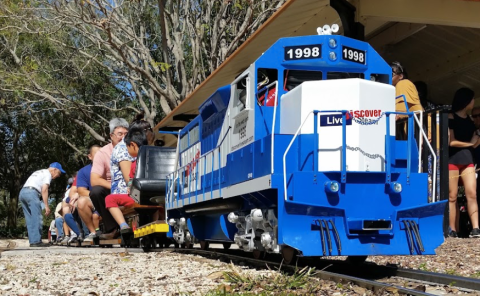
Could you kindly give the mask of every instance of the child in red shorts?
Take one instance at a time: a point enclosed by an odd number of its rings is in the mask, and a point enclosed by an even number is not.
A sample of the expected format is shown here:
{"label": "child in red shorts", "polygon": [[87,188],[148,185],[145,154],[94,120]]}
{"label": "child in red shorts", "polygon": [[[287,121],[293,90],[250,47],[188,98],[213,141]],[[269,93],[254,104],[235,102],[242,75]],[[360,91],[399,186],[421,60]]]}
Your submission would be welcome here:
{"label": "child in red shorts", "polygon": [[[128,194],[111,194],[106,197],[105,202],[106,207],[120,227],[122,233],[130,232],[132,230],[129,226],[125,221],[124,216],[118,206],[129,207],[134,206],[135,202]],[[131,157],[137,157],[140,147],[148,144],[144,130],[137,127],[131,127],[124,139],[126,145],[129,153]],[[129,176],[128,187],[129,189],[132,181],[135,175],[136,165],[136,159],[131,165]]]}

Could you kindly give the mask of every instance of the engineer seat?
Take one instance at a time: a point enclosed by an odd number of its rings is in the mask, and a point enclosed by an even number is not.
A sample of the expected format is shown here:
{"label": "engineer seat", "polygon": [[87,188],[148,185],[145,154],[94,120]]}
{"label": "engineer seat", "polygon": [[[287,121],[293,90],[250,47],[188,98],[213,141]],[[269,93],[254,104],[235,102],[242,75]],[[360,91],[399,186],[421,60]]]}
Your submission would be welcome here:
{"label": "engineer seat", "polygon": [[130,194],[140,205],[160,205],[164,206],[165,202],[166,188],[166,179],[167,175],[173,172],[175,168],[175,158],[176,150],[175,148],[151,146],[142,146],[139,151],[137,158],[135,177],[132,182],[132,186]]}

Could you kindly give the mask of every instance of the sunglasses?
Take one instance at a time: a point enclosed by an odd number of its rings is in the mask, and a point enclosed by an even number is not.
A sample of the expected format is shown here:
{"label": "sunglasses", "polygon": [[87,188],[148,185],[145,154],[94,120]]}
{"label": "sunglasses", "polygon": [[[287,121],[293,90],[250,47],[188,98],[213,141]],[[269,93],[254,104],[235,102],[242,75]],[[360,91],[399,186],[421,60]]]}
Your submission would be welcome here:
{"label": "sunglasses", "polygon": [[480,117],[480,114],[474,114],[476,115],[471,115],[472,118],[475,118]]}

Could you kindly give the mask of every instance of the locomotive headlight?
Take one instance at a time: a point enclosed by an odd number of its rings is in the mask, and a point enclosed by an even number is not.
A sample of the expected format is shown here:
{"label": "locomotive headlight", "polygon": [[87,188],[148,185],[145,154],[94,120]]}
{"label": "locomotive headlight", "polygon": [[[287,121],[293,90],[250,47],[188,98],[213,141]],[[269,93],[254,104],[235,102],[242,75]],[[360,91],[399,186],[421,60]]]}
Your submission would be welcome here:
{"label": "locomotive headlight", "polygon": [[187,225],[186,224],[186,220],[183,216],[181,219],[180,217],[179,224],[181,226]]}
{"label": "locomotive headlight", "polygon": [[265,247],[267,247],[272,242],[272,238],[270,234],[268,233],[262,233],[261,238],[261,244]]}
{"label": "locomotive headlight", "polygon": [[251,214],[252,220],[256,222],[259,222],[263,220],[263,215],[261,210],[259,209],[254,209]]}
{"label": "locomotive headlight", "polygon": [[230,212],[227,218],[230,223],[234,223],[234,224],[238,221],[238,217],[234,212]]}
{"label": "locomotive headlight", "polygon": [[402,192],[402,185],[400,183],[394,182],[395,183],[390,183],[390,188],[393,193],[398,193]]}
{"label": "locomotive headlight", "polygon": [[335,52],[330,52],[329,55],[330,60],[334,61],[338,58],[337,57]]}
{"label": "locomotive headlight", "polygon": [[172,218],[168,220],[168,224],[173,227],[176,223],[176,221]]}
{"label": "locomotive headlight", "polygon": [[335,39],[330,39],[329,42],[329,46],[333,49],[337,47],[337,43]]}
{"label": "locomotive headlight", "polygon": [[328,181],[324,183],[325,189],[325,191],[329,193],[337,193],[339,190],[339,183],[335,181]]}

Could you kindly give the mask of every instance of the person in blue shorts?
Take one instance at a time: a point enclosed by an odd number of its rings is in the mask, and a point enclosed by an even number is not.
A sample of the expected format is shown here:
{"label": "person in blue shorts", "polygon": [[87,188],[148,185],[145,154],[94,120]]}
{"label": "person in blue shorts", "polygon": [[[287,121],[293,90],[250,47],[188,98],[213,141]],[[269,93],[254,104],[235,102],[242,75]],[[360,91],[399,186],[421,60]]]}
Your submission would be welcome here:
{"label": "person in blue shorts", "polygon": [[[95,209],[91,200],[89,196],[92,187],[90,180],[91,180],[90,175],[91,176],[92,165],[91,163],[79,170],[77,178],[77,182],[78,200],[76,205],[77,207],[78,213],[85,224],[90,233],[89,235],[85,237],[84,241],[88,242],[93,240],[95,238],[100,234],[99,226],[100,216],[98,212]],[[95,154],[101,149],[101,146],[95,144],[90,147],[88,157],[91,162],[94,158]]]}

